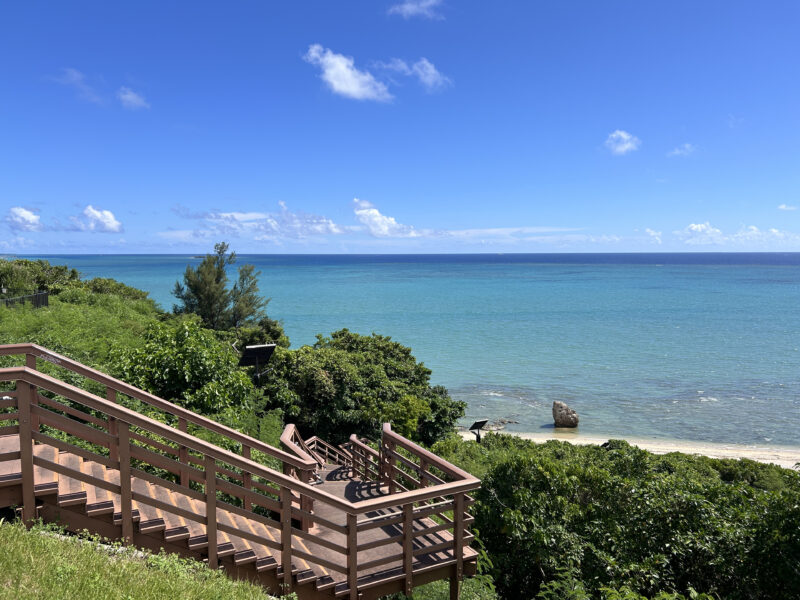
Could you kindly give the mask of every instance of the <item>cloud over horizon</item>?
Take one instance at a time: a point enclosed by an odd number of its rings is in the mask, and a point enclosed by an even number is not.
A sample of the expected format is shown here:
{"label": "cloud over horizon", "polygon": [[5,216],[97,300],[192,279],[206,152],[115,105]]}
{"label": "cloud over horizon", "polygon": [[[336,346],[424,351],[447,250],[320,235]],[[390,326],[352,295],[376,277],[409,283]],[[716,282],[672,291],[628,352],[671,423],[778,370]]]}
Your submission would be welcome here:
{"label": "cloud over horizon", "polygon": [[39,215],[32,211],[23,207],[16,206],[10,208],[4,220],[10,229],[17,231],[38,231],[42,229],[41,219]]}

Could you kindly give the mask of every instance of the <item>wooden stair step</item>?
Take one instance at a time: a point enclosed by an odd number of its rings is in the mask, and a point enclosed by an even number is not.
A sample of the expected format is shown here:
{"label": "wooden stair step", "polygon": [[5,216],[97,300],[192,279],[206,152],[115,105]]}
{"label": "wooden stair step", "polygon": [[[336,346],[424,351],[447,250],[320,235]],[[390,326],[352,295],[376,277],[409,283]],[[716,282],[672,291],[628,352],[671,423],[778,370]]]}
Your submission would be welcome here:
{"label": "wooden stair step", "polygon": [[[217,554],[219,558],[234,554],[236,550],[227,533],[217,530]],[[199,549],[208,547],[208,540],[205,525],[202,525],[203,529],[203,535],[199,538],[190,538],[188,542],[190,549]],[[191,502],[193,508],[193,512],[204,517],[206,516],[206,506],[204,502],[200,500],[186,498]]]}
{"label": "wooden stair step", "polygon": [[[165,540],[170,542],[188,539],[191,535],[184,518],[167,510],[163,509],[161,511],[166,526],[164,532]],[[169,505],[173,506],[177,506],[177,502],[170,490],[162,486],[151,484],[151,489],[156,499]]]}
{"label": "wooden stair step", "polygon": [[[248,541],[256,556],[256,567],[257,571],[264,571],[273,568],[277,569],[278,564],[272,553],[273,551],[268,546],[249,540]],[[236,522],[239,529],[257,536],[266,538],[267,540],[274,541],[272,536],[263,526],[259,527],[260,524],[239,514],[231,513],[232,519]]]}
{"label": "wooden stair step", "polygon": [[[190,548],[203,548],[207,547],[206,529],[203,523],[186,518],[183,518],[184,522],[189,534],[188,537]],[[171,495],[174,505],[178,508],[190,512],[196,512],[191,498],[183,494],[172,491]],[[201,537],[205,539],[198,546],[198,541]]]}
{"label": "wooden stair step", "polygon": [[[20,459],[13,459],[0,462],[0,487],[16,485],[20,483],[22,478],[21,471],[21,463]],[[0,454],[18,452],[20,448],[19,443],[19,436],[15,434],[14,435],[0,436]]]}
{"label": "wooden stair step", "polygon": [[[233,534],[229,534],[229,538],[235,549],[233,559],[235,564],[238,566],[256,561],[257,556],[255,551],[248,540],[239,537]],[[217,522],[232,528],[238,528],[239,526],[234,519],[232,514],[223,508],[217,507]]]}
{"label": "wooden stair step", "polygon": [[[121,495],[111,492],[109,494],[113,503],[113,521],[115,525],[120,525],[122,521],[121,508]],[[105,468],[105,479],[109,482],[116,485],[120,485],[119,470]],[[139,512],[136,508],[132,508],[132,521],[138,522],[140,518]]]}
{"label": "wooden stair step", "polygon": [[[111,498],[111,494],[108,490],[92,485],[86,485],[87,498],[86,507],[86,512],[88,516],[93,517],[108,514],[113,514],[114,510],[114,504]],[[83,473],[94,478],[106,480],[106,470],[104,466],[96,462],[87,460],[82,462],[82,469]]]}
{"label": "wooden stair step", "polygon": [[[256,561],[256,568],[258,572],[277,569],[279,565],[278,558],[278,551],[269,547],[265,547],[267,554]],[[272,541],[276,541],[274,534],[270,531],[268,527],[258,521],[247,519],[248,524],[253,532],[258,535]]]}
{"label": "wooden stair step", "polygon": [[[34,489],[36,495],[47,495],[58,491],[58,474],[44,467],[34,465]],[[56,463],[58,462],[58,452],[56,448],[45,444],[37,444],[33,446],[33,452],[34,456]]]}
{"label": "wooden stair step", "polygon": [[[131,505],[138,510],[140,516],[139,523],[139,531],[142,533],[148,533],[166,530],[166,524],[162,512],[157,508],[141,501],[133,500]],[[139,478],[133,477],[131,486],[133,492],[149,498],[154,498],[154,493],[150,483]]]}
{"label": "wooden stair step", "polygon": [[[87,493],[83,482],[63,474],[60,474],[58,478],[58,505],[63,507],[84,504],[87,500]],[[66,452],[60,452],[58,458],[58,463],[72,470],[80,472],[82,460],[79,456]]]}

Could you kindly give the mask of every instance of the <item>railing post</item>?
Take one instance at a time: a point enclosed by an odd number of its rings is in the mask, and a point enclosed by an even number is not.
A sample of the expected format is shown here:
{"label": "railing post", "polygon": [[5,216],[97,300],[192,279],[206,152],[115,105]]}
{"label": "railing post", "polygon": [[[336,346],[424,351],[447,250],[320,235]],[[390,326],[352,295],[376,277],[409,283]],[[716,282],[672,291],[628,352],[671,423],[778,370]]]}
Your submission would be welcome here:
{"label": "railing post", "polygon": [[379,456],[381,465],[380,463],[381,484],[388,486],[390,494],[395,492],[396,487],[394,478],[395,474],[394,460],[390,454],[395,450],[394,442],[383,440],[381,446],[381,452]]}
{"label": "railing post", "polygon": [[280,488],[281,506],[281,563],[283,571],[283,576],[284,594],[289,594],[292,589],[292,565],[291,561],[292,541],[292,526],[291,521],[292,499],[291,489],[285,486]]}
{"label": "railing post", "polygon": [[413,584],[413,506],[413,502],[403,505],[403,568],[405,576],[404,587],[404,595],[410,598],[412,596]]}
{"label": "railing post", "polygon": [[[109,457],[111,461],[119,461],[119,456],[117,444],[118,426],[117,421],[115,417],[109,416],[107,419],[107,426],[109,435],[113,436],[114,438],[109,447]],[[106,387],[106,397],[108,401],[115,403],[117,402],[116,394],[116,390],[110,387]]]}
{"label": "railing post", "polygon": [[453,528],[454,557],[456,561],[450,581],[450,596],[451,600],[458,600],[460,593],[461,582],[463,578],[463,544],[464,522],[464,493],[456,493],[454,497]]}
{"label": "railing post", "polygon": [[[37,360],[35,355],[26,353],[25,366],[33,370],[37,370]],[[39,432],[39,416],[35,414],[31,413],[30,418],[31,430],[34,431]],[[36,388],[37,387],[30,385],[31,392],[30,401],[31,405],[38,405],[38,398]]]}
{"label": "railing post", "polygon": [[357,515],[347,513],[347,574],[350,600],[358,600],[357,582],[358,576],[358,553],[357,548],[358,544]]}
{"label": "railing post", "polygon": [[[242,471],[242,486],[249,492],[252,487],[252,474],[248,471]],[[242,457],[249,460],[251,459],[251,449],[249,445],[243,444],[242,443],[241,450]],[[253,511],[253,506],[249,500],[249,493],[243,499],[243,508],[248,511]]]}
{"label": "railing post", "polygon": [[419,474],[418,474],[420,482],[420,487],[427,487],[428,481],[426,474],[428,467],[428,463],[424,458],[420,458]]}
{"label": "railing post", "polygon": [[129,423],[117,421],[118,433],[118,441],[120,488],[122,531],[122,538],[127,543],[133,543],[132,500],[130,454]]}
{"label": "railing post", "polygon": [[30,525],[35,518],[35,503],[33,463],[33,449],[31,407],[37,389],[26,382],[17,380],[17,401],[19,416],[19,427],[20,459],[22,482],[22,517],[25,524]]}
{"label": "railing post", "polygon": [[[301,493],[299,506],[302,511],[312,512],[313,508],[313,499]],[[299,477],[300,481],[307,484],[310,483],[313,476],[313,470],[303,469],[299,471]],[[307,533],[313,525],[313,520],[305,515],[301,515],[301,529]]]}
{"label": "railing post", "polygon": [[[181,445],[179,448],[178,460],[183,465],[188,465],[188,447]],[[179,473],[180,483],[181,487],[189,487],[189,475],[187,469],[181,468]],[[188,426],[186,419],[182,417],[179,417],[178,422],[178,430],[187,434]]]}
{"label": "railing post", "polygon": [[213,569],[218,569],[218,559],[217,552],[218,548],[217,535],[217,511],[216,507],[217,503],[216,488],[216,464],[213,457],[206,455],[204,458],[205,480],[206,520],[206,528],[208,543],[208,568]]}

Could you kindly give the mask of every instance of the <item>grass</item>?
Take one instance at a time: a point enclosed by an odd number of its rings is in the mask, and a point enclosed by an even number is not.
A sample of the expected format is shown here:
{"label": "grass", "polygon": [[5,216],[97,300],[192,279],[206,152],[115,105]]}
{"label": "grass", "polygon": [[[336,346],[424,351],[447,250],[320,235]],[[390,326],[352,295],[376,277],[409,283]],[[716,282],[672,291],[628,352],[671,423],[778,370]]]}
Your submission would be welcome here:
{"label": "grass", "polygon": [[103,600],[153,600],[157,599],[184,600],[275,600],[259,586],[246,582],[228,579],[222,571],[212,571],[199,562],[169,554],[152,554],[114,544],[100,544],[98,539],[63,536],[59,529],[39,524],[28,530],[19,522],[5,522],[0,519],[0,599],[19,600],[35,599],[40,600],[82,599]]}

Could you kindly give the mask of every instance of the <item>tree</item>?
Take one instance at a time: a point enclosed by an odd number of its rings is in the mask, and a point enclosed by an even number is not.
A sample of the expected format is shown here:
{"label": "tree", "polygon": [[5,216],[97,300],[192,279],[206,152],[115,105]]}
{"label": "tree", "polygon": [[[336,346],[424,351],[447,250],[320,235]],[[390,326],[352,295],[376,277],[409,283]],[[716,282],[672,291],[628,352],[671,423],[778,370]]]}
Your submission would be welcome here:
{"label": "tree", "polygon": [[319,335],[317,344],[293,350],[282,350],[273,355],[265,391],[270,401],[270,406],[284,410],[287,420],[295,422],[304,433],[317,435],[333,443],[343,442],[353,433],[375,439],[379,436],[382,422],[391,422],[395,431],[412,439],[430,444],[451,432],[457,419],[463,415],[465,404],[451,399],[443,386],[430,387],[430,371],[413,357],[411,349],[380,335],[363,336],[343,329],[332,334],[329,339]]}
{"label": "tree", "polygon": [[255,323],[265,317],[264,309],[268,300],[259,296],[257,277],[261,272],[255,272],[253,265],[244,265],[238,268],[238,278],[232,289],[228,289],[227,267],[237,262],[235,252],[228,253],[229,245],[223,241],[214,245],[214,254],[207,254],[197,269],[187,265],[182,282],[177,281],[172,293],[181,303],[172,307],[175,314],[192,313],[199,315],[205,327],[217,330],[225,330]]}

